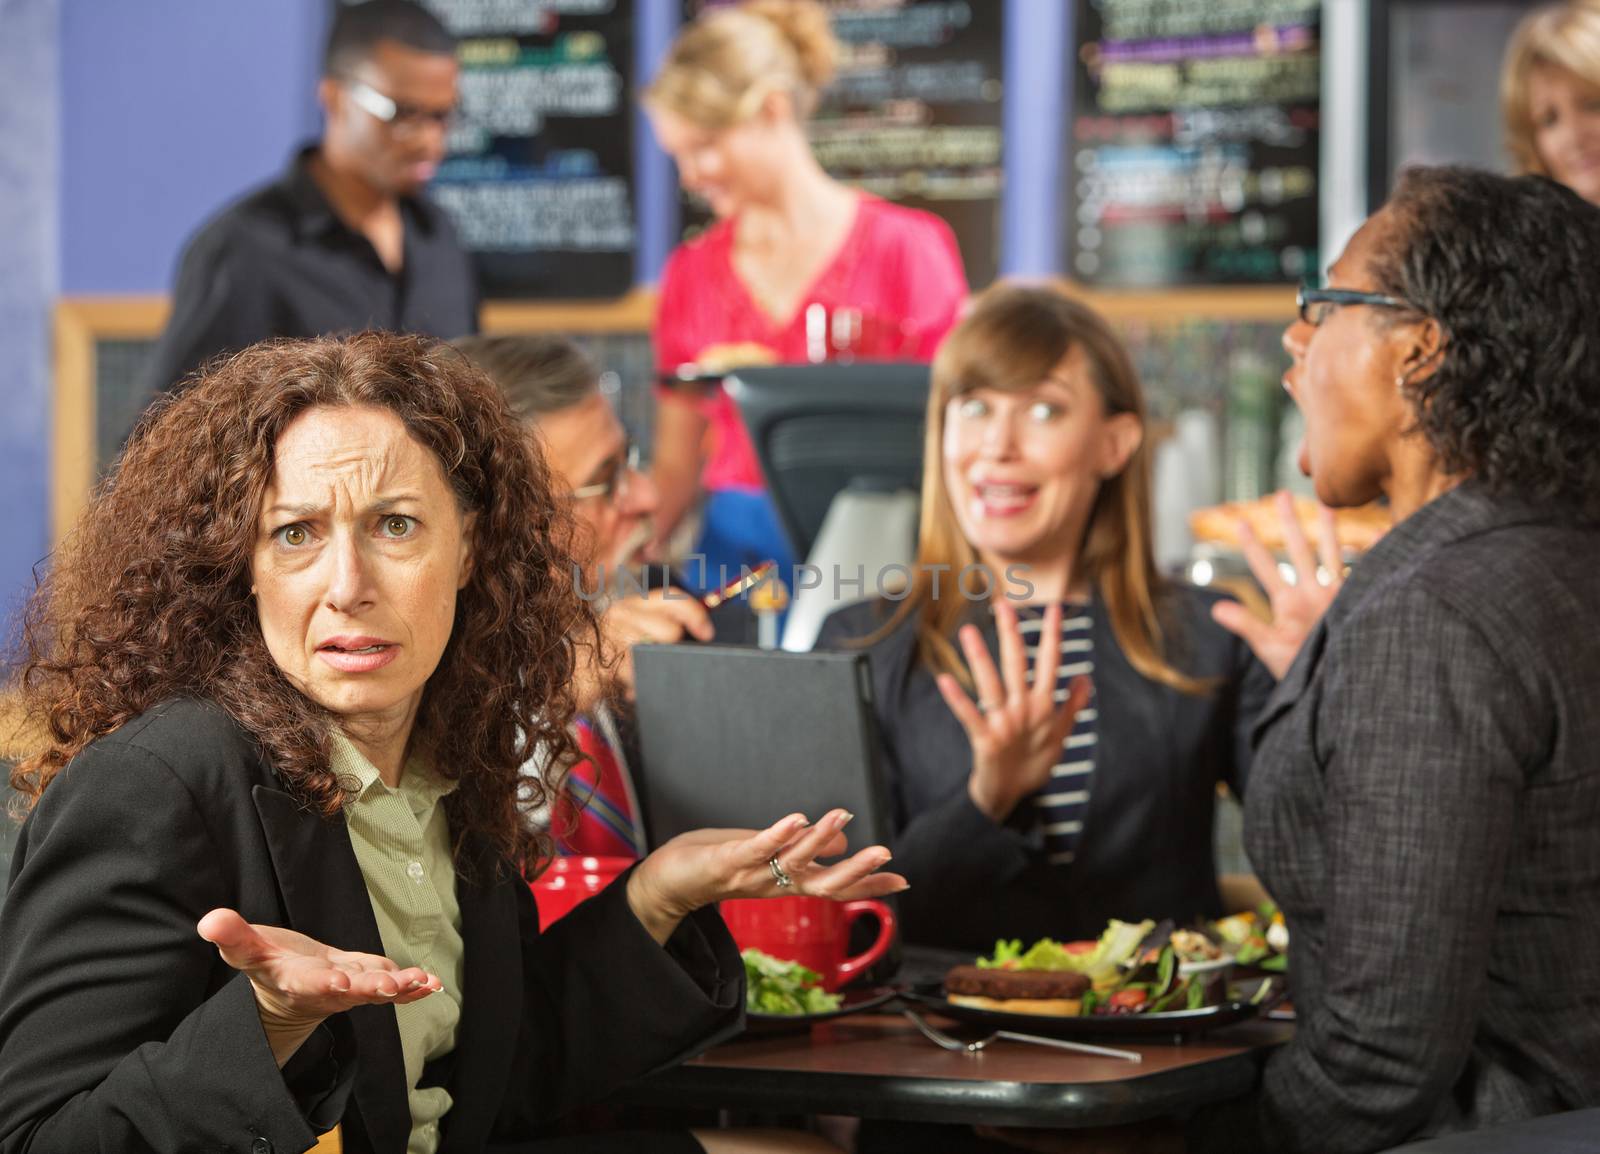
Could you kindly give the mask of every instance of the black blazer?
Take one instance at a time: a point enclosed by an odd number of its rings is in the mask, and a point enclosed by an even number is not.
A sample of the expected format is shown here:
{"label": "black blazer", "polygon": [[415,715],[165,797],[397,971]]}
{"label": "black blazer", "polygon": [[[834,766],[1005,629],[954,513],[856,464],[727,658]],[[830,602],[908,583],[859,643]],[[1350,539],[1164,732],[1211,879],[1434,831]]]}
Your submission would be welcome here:
{"label": "black blazer", "polygon": [[[1171,660],[1190,674],[1218,679],[1216,692],[1194,697],[1148,680],[1127,664],[1098,596],[1089,605],[1098,714],[1096,764],[1087,817],[1075,862],[1065,867],[1048,862],[1035,814],[1024,804],[1003,827],[975,808],[967,793],[972,754],[964,730],[943,701],[930,670],[915,659],[915,630],[909,621],[870,647],[876,713],[897,830],[894,861],[911,886],[900,898],[905,935],[910,942],[988,952],[999,938],[1097,938],[1109,919],[1175,918],[1181,922],[1220,912],[1213,848],[1215,786],[1225,781],[1242,794],[1249,763],[1248,733],[1273,681],[1243,643],[1212,621],[1208,612],[1218,595],[1180,585],[1162,599]],[[818,647],[848,649],[851,639],[869,636],[889,617],[894,604],[879,601],[848,607],[829,616]],[[991,652],[998,651],[992,614],[983,611],[972,618],[983,630]]]}
{"label": "black blazer", "polygon": [[[299,807],[280,785],[252,740],[215,706],[192,700],[160,705],[86,748],[50,785],[22,831],[0,924],[0,1153],[198,1150],[290,1154],[312,1146],[315,1132],[342,1120],[346,1151],[401,1154],[411,1127],[394,1008],[370,1005],[330,1018],[280,1073],[267,1046],[249,985],[194,929],[209,909],[230,905],[250,921],[286,926],[346,950],[384,952],[343,820],[325,821]],[[674,1062],[740,1027],[744,976],[737,952],[714,910],[690,917],[663,950],[633,917],[620,884],[612,886],[541,935],[526,882],[478,857],[457,881],[465,961],[463,1007],[454,1053],[424,1070],[423,1083],[448,1085],[454,1101],[442,1128],[441,1154],[477,1152],[493,1141],[531,1136],[542,1121],[661,1065]]]}
{"label": "black blazer", "polygon": [[1600,780],[1600,530],[1545,509],[1493,496],[1470,483],[1439,497],[1396,526],[1360,563],[1306,643],[1263,713],[1246,821],[1246,844],[1259,875],[1284,909],[1290,932],[1290,971],[1299,1023],[1294,1039],[1267,1062],[1260,1092],[1202,1114],[1189,1137],[1194,1151],[1313,1151],[1324,1154],[1385,1150],[1402,1141],[1600,1104]]}

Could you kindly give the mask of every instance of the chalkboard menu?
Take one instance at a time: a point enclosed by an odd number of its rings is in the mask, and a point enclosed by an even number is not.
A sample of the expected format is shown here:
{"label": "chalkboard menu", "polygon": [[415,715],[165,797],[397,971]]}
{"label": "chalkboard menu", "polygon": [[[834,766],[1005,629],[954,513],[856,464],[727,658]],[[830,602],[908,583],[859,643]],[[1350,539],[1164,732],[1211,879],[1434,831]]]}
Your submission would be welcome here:
{"label": "chalkboard menu", "polygon": [[[825,170],[838,179],[892,201],[935,213],[950,224],[959,242],[969,283],[978,288],[996,277],[1000,248],[1000,199],[1002,184],[1002,3],[998,0],[829,0],[828,11],[842,51],[838,76],[824,93],[809,128],[814,153]],[[704,208],[685,196],[683,218],[688,236],[708,220]],[[732,0],[683,0],[685,21]]]}
{"label": "chalkboard menu", "polygon": [[636,241],[633,152],[633,0],[422,0],[459,40],[461,103],[450,137],[449,153],[428,193],[450,214],[477,267],[485,297],[598,297],[623,295],[633,284]]}
{"label": "chalkboard menu", "polygon": [[1106,286],[1142,286],[1195,283],[1266,283],[1296,280],[1317,268],[1320,35],[1320,0],[1077,0],[1072,112],[1067,130],[1068,218],[1063,224],[1064,266],[1076,280]]}

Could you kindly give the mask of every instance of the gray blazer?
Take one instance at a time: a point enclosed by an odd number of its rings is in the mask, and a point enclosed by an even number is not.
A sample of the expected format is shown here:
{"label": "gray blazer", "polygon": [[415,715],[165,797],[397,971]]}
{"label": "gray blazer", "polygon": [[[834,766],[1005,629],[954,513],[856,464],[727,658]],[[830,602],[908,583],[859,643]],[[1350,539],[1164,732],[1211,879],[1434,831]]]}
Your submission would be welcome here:
{"label": "gray blazer", "polygon": [[1600,1104],[1600,572],[1600,532],[1553,511],[1494,496],[1469,483],[1433,501],[1397,526],[1360,563],[1261,715],[1246,818],[1246,848],[1261,878],[1286,912],[1298,1028],[1292,1042],[1269,1058],[1257,1093],[1202,1113],[1190,1128],[1192,1151],[1376,1151],[1410,1139]]}

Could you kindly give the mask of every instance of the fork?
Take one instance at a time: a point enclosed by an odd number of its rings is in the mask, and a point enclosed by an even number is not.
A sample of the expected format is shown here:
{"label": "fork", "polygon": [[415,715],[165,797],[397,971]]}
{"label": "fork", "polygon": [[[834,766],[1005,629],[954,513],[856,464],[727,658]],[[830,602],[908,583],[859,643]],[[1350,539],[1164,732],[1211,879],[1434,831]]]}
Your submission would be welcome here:
{"label": "fork", "polygon": [[1039,1045],[1138,1063],[1142,1062],[1142,1055],[1135,1051],[1104,1047],[1000,1029],[974,1041],[965,1042],[931,1026],[918,1012],[908,1007],[902,1007],[903,1014],[932,1042],[946,1050],[971,1054],[980,1052],[998,1040],[1007,1040]]}

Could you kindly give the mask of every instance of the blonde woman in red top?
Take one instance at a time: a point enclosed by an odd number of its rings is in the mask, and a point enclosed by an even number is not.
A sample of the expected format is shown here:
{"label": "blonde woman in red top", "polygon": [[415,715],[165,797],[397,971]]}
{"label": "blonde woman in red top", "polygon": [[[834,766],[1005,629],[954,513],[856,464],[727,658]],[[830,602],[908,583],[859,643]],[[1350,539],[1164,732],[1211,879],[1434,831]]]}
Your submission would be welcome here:
{"label": "blonde woman in red top", "polygon": [[[675,159],[683,186],[707,201],[717,221],[673,253],[662,274],[655,335],[658,368],[669,375],[690,364],[712,371],[743,364],[829,360],[844,343],[856,359],[928,359],[956,317],[967,290],[960,255],[949,227],[934,215],[894,205],[845,185],[826,174],[811,152],[804,125],[834,71],[838,48],[823,8],[811,0],[753,0],[706,13],[680,33],[643,101],[660,145]],[[718,565],[792,560],[768,500],[754,453],[731,399],[719,389],[701,397],[666,389],[659,393],[652,475],[660,495],[656,541],[659,550],[705,488],[704,528],[696,552],[707,556],[708,582],[714,583]]]}

